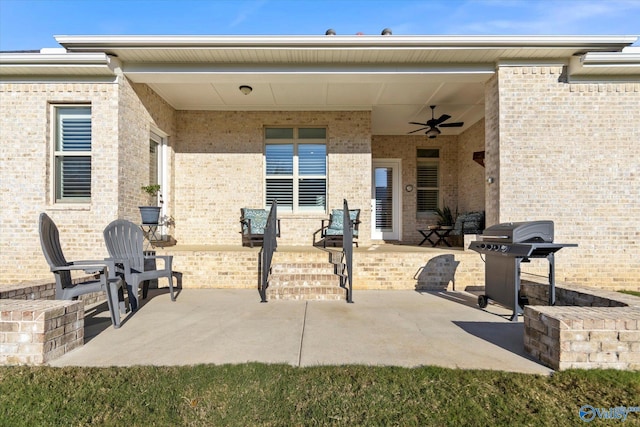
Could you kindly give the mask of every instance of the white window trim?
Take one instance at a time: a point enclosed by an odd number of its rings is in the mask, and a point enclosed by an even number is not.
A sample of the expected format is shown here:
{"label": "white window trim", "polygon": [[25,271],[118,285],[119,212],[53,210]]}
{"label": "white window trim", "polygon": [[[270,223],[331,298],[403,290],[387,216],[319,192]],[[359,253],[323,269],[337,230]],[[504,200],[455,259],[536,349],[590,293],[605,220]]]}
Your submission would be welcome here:
{"label": "white window trim", "polygon": [[[266,126],[265,129],[293,129],[293,138],[289,139],[265,138],[263,152],[264,175],[263,182],[264,187],[263,190],[264,197],[263,204],[267,208],[267,179],[291,179],[293,183],[292,206],[291,210],[278,206],[278,210],[284,213],[299,214],[316,214],[321,213],[326,214],[328,210],[327,200],[328,188],[328,157],[326,132],[325,138],[298,138],[298,133],[299,129],[309,129],[313,128],[324,129],[326,131],[326,127],[318,126]],[[299,174],[299,161],[298,150],[299,146],[306,144],[321,144],[325,146],[325,175],[304,175],[304,179],[324,179],[325,183],[325,201],[324,206],[320,209],[311,209],[313,208],[300,209],[299,204],[299,182],[301,178]],[[293,145],[293,175],[267,175],[266,154],[266,145]]]}
{"label": "white window trim", "polygon": [[[418,190],[436,190],[438,193],[438,198],[437,202],[439,209],[442,204],[442,197],[440,185],[441,181],[441,175],[442,173],[440,165],[440,158],[432,158],[420,157],[417,158],[416,169],[421,165],[428,164],[436,166],[438,175],[437,178],[438,182],[438,186],[434,187],[419,187],[416,181],[416,198],[418,197]],[[422,211],[416,210],[416,214],[418,218],[430,217],[436,213],[436,210],[430,211]],[[418,205],[418,201],[416,200],[416,208]]]}
{"label": "white window trim", "polygon": [[89,156],[91,159],[92,171],[90,187],[92,192],[94,187],[93,180],[93,131],[92,134],[92,149],[88,152],[75,152],[63,154],[65,152],[57,150],[58,141],[59,135],[58,110],[69,108],[88,108],[91,112],[90,117],[92,128],[93,126],[93,108],[92,104],[88,102],[72,103],[64,103],[58,102],[50,104],[50,149],[48,177],[50,182],[49,189],[49,206],[53,208],[62,209],[89,210],[92,202],[92,196],[84,200],[57,200],[57,169],[56,165],[58,156]]}

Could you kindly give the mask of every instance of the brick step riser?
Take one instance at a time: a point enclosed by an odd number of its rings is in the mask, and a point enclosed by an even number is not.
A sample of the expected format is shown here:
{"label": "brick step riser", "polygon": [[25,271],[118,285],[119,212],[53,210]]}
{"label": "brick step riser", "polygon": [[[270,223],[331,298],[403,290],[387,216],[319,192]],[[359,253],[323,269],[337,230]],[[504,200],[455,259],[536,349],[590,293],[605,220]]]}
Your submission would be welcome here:
{"label": "brick step riser", "polygon": [[313,265],[276,265],[272,266],[271,271],[271,275],[291,274],[320,275],[328,275],[335,274],[339,269],[337,270],[335,265],[329,264],[325,264],[323,265],[315,264]]}
{"label": "brick step riser", "polygon": [[320,275],[316,274],[312,274],[308,275],[304,274],[280,274],[274,275],[272,274],[269,279],[269,286],[288,286],[292,287],[299,286],[322,286],[335,287],[339,286],[340,281],[339,277],[333,274],[324,274]]}
{"label": "brick step riser", "polygon": [[331,259],[335,260],[339,260],[341,258],[338,256],[332,256],[324,252],[298,253],[285,252],[281,252],[275,251],[273,258],[273,263],[277,264],[296,263],[328,263]]}
{"label": "brick step riser", "polygon": [[346,300],[346,291],[340,287],[340,278],[336,275],[337,269],[334,264],[328,263],[326,260],[322,262],[301,262],[278,263],[272,266],[267,293],[267,298],[273,300]]}
{"label": "brick step riser", "polygon": [[269,287],[267,290],[267,299],[270,300],[346,300],[346,292],[344,289],[337,286],[333,287],[328,287],[324,286],[320,287],[314,286],[307,286],[303,287],[280,287],[273,288]]}
{"label": "brick step riser", "polygon": [[271,276],[273,277],[279,275],[290,275],[294,274],[299,275],[314,275],[335,274],[343,270],[342,269],[341,265],[337,265],[326,262],[319,263],[313,262],[308,263],[276,263],[271,266]]}

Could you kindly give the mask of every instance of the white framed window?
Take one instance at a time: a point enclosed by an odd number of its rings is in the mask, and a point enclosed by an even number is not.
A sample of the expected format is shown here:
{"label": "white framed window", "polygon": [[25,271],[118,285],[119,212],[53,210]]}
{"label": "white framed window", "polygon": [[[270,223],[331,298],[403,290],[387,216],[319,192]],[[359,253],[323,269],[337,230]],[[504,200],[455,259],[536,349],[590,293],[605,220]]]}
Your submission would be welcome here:
{"label": "white framed window", "polygon": [[55,119],[54,126],[54,141],[53,166],[54,199],[56,203],[88,203],[91,199],[92,128],[91,123],[91,107],[86,105],[66,106],[53,106]]}
{"label": "white framed window", "polygon": [[439,206],[440,191],[439,190],[439,149],[417,149],[417,184],[416,188],[417,206],[417,212],[418,216],[433,214]]}
{"label": "white framed window", "polygon": [[279,211],[298,213],[307,212],[326,212],[326,162],[327,157],[326,146],[326,128],[265,128],[265,191],[266,197],[265,204],[268,208],[273,200],[277,200]]}

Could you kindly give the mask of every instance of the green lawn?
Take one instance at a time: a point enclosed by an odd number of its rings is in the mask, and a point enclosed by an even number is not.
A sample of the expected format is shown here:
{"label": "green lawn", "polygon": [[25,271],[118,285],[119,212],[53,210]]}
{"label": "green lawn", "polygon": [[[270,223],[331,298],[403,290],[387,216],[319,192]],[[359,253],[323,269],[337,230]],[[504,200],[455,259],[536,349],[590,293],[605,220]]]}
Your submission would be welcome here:
{"label": "green lawn", "polygon": [[[559,372],[550,377],[489,371],[457,370],[433,367],[407,368],[352,366],[300,368],[255,363],[238,365],[179,367],[86,368],[0,367],[0,426],[74,426],[78,425],[199,426],[379,425],[422,426],[428,425],[475,426],[557,426],[586,424],[579,418],[579,407],[589,404],[596,408],[640,406],[640,373],[604,370]],[[640,425],[640,413],[631,413],[623,425]],[[621,420],[596,420],[589,425],[618,425]]]}
{"label": "green lawn", "polygon": [[621,290],[617,292],[636,296],[640,297],[640,292],[636,291],[626,290]]}

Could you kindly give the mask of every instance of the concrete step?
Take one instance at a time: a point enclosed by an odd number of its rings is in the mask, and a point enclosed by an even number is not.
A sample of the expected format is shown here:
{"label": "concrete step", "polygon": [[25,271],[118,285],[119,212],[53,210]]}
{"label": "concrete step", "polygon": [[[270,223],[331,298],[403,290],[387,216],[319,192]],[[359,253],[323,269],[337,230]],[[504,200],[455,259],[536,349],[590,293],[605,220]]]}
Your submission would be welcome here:
{"label": "concrete step", "polygon": [[318,301],[327,300],[346,300],[347,293],[345,289],[339,286],[339,281],[336,285],[318,285],[314,284],[300,285],[295,285],[269,284],[267,291],[267,300],[314,300]]}
{"label": "concrete step", "polygon": [[308,300],[346,300],[346,290],[340,287],[340,277],[336,274],[336,265],[326,262],[303,262],[277,263],[272,265],[267,292],[267,299]]}

